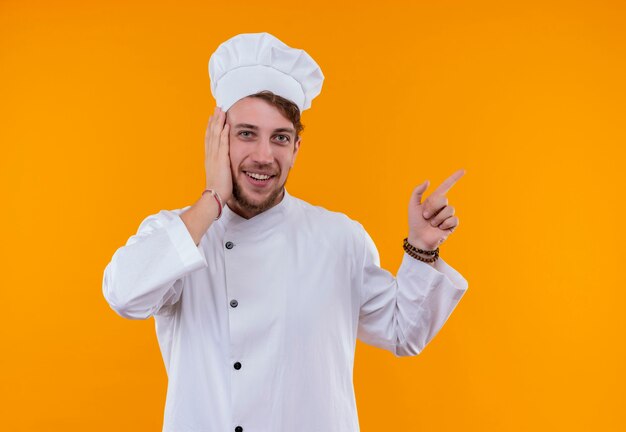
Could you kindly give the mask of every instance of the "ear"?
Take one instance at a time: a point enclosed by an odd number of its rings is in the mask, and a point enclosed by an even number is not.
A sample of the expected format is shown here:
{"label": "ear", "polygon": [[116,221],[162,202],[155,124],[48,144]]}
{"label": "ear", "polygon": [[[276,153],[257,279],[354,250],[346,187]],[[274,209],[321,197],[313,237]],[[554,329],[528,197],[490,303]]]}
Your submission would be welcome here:
{"label": "ear", "polygon": [[294,164],[302,141],[301,138],[302,137],[299,137],[294,146],[294,150],[291,166],[292,168]]}

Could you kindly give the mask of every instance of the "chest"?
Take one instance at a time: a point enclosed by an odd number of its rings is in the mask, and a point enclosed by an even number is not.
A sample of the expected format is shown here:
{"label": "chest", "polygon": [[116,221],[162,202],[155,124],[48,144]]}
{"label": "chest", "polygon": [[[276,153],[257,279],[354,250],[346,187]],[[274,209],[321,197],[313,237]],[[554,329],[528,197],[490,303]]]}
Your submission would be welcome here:
{"label": "chest", "polygon": [[236,231],[227,231],[214,236],[204,245],[208,267],[195,272],[189,279],[182,297],[182,312],[195,321],[194,326],[208,325],[207,332],[221,331],[235,338],[240,334],[250,338],[258,337],[266,340],[270,333],[288,340],[300,336],[307,335],[311,338],[323,338],[343,333],[346,337],[353,333],[358,315],[358,301],[357,284],[355,279],[354,258],[346,241],[340,236],[307,233],[298,230],[282,229],[267,232],[252,236]]}

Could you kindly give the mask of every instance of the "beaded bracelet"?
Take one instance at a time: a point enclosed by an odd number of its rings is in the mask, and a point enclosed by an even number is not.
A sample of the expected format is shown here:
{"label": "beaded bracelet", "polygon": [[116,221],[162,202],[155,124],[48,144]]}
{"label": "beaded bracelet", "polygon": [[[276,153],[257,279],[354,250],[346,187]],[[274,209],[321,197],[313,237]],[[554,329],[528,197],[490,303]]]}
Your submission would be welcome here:
{"label": "beaded bracelet", "polygon": [[[439,247],[434,250],[423,250],[412,245],[408,242],[408,238],[404,239],[403,247],[406,253],[412,257],[421,261],[428,263],[434,263],[439,257]],[[419,255],[420,253],[431,256],[431,258],[424,258]]]}
{"label": "beaded bracelet", "polygon": [[217,220],[221,217],[222,213],[223,206],[222,201],[219,195],[215,190],[211,189],[205,189],[207,190],[203,191],[201,196],[208,192],[211,193],[217,202],[219,209],[218,216],[214,219]]}

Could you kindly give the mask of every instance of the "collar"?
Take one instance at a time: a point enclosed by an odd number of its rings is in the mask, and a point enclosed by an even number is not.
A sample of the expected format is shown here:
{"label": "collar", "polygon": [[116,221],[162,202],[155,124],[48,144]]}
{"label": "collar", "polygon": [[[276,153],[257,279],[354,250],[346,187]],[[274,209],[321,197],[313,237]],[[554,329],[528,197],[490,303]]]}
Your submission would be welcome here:
{"label": "collar", "polygon": [[294,198],[290,195],[284,186],[284,193],[280,202],[271,208],[248,219],[242,217],[236,213],[225,203],[220,220],[224,226],[230,228],[239,228],[244,229],[248,227],[253,227],[256,229],[267,227],[281,223],[293,205]]}

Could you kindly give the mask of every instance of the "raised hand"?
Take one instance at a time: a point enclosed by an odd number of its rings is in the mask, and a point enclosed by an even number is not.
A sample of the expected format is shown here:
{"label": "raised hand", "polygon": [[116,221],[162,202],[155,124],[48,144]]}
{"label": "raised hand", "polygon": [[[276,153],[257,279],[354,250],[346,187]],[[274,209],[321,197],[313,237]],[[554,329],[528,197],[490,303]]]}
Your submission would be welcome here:
{"label": "raised hand", "polygon": [[226,113],[222,111],[219,107],[215,107],[214,114],[210,116],[205,136],[205,158],[206,188],[216,190],[225,204],[232,196],[232,178],[229,153],[229,125],[226,121]]}
{"label": "raised hand", "polygon": [[422,249],[433,250],[443,243],[459,224],[459,219],[454,214],[454,207],[448,205],[448,200],[445,195],[454,184],[465,174],[465,170],[461,169],[455,172],[433,191],[422,204],[422,196],[430,184],[428,180],[416,187],[413,192],[410,200],[408,212],[409,224],[409,232],[408,241],[414,246]]}

